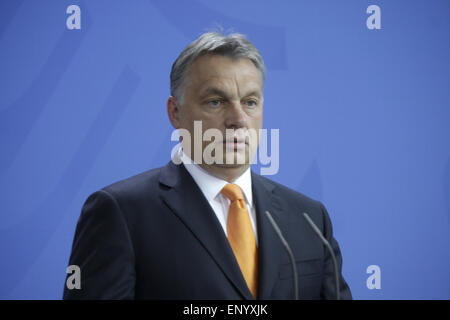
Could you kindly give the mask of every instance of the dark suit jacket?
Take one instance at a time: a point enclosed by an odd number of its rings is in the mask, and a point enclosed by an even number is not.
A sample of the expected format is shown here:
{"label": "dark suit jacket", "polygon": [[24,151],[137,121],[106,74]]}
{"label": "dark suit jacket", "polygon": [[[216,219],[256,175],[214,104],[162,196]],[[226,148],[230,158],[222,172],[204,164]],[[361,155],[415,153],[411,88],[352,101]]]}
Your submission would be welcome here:
{"label": "dark suit jacket", "polygon": [[[81,270],[81,289],[64,289],[64,299],[253,299],[240,270],[225,234],[212,209],[201,191],[184,166],[170,163],[164,167],[151,170],[111,185],[92,194],[84,204],[77,226],[69,264],[79,266]],[[307,212],[333,247],[339,266],[341,298],[351,299],[350,289],[341,275],[342,260],[338,244],[333,237],[329,215],[322,204],[288,188],[252,172],[252,186],[257,218],[258,238],[259,280],[258,299],[294,299],[293,273],[288,255],[264,212],[269,211],[281,229],[295,256],[299,278],[299,296],[304,299],[333,299],[335,295],[332,259],[322,243],[302,216],[302,212]]]}

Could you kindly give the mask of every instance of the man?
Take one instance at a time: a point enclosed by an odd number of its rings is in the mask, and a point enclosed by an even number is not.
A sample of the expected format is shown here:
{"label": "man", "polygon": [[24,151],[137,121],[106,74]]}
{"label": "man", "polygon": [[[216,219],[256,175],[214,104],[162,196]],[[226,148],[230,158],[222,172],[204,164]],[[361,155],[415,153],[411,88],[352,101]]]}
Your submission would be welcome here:
{"label": "man", "polygon": [[[306,211],[331,245],[337,259],[341,298],[351,299],[350,289],[341,275],[342,260],[338,244],[334,238],[328,213],[322,204],[284,186],[251,172],[250,167],[260,137],[252,140],[248,132],[258,132],[262,128],[264,69],[263,61],[258,51],[244,36],[237,34],[226,36],[216,33],[205,33],[183,51],[172,66],[171,77],[171,95],[166,103],[170,121],[175,128],[193,135],[199,122],[203,131],[212,130],[222,134],[212,142],[198,141],[182,136],[181,146],[167,165],[118,182],[92,194],[85,203],[78,223],[69,264],[79,266],[81,270],[81,289],[64,289],[64,299],[291,299],[295,298],[293,273],[289,256],[265,213],[269,211],[293,251],[298,272],[298,293],[301,299],[335,299],[334,269],[331,256],[302,214]],[[205,161],[204,155],[209,144],[213,144],[215,161]]]}

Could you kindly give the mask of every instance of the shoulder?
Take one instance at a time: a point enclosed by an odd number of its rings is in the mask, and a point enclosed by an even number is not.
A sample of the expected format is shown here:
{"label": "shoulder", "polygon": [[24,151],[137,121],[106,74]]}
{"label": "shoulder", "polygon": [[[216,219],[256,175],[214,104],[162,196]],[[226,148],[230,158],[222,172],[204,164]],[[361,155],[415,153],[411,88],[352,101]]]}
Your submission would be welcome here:
{"label": "shoulder", "polygon": [[252,175],[253,180],[257,183],[261,183],[266,186],[269,190],[273,190],[274,193],[281,196],[285,199],[289,199],[297,201],[310,205],[316,205],[320,204],[320,202],[300,192],[286,186],[268,178],[257,174]]}
{"label": "shoulder", "polygon": [[265,185],[266,189],[271,190],[272,196],[279,204],[283,209],[283,211],[291,222],[295,221],[304,223],[305,221],[303,213],[307,213],[308,215],[319,228],[319,229],[326,234],[332,234],[332,227],[330,217],[328,211],[323,203],[293,189],[262,176],[254,174],[254,182]]}
{"label": "shoulder", "polygon": [[254,183],[258,183],[264,185],[266,189],[270,190],[274,196],[286,206],[292,210],[310,213],[321,213],[325,210],[324,206],[321,202],[310,197],[300,192],[279,183],[272,180],[268,178],[257,174],[253,174],[252,176]]}
{"label": "shoulder", "polygon": [[104,187],[97,192],[105,193],[117,201],[126,200],[137,200],[148,197],[150,195],[155,194],[159,184],[158,184],[160,173],[163,167],[155,168],[118,181]]}

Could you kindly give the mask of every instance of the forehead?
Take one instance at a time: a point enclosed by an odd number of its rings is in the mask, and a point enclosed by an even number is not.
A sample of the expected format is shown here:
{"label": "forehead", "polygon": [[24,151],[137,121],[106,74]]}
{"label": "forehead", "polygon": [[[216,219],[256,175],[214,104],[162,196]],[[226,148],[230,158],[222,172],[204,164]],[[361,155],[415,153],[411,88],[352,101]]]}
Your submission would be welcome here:
{"label": "forehead", "polygon": [[252,61],[246,58],[232,58],[224,56],[207,54],[196,59],[189,68],[187,75],[187,86],[198,91],[207,86],[213,85],[220,86],[225,86],[232,84],[236,84],[240,87],[252,87],[256,89],[262,89],[262,77],[260,72],[255,66]]}

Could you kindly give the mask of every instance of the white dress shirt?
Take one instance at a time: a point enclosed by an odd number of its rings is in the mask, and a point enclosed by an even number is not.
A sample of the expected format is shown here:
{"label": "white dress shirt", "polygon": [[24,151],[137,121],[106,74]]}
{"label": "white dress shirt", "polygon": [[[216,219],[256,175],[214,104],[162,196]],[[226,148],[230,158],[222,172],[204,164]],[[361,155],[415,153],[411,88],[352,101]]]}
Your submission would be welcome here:
{"label": "white dress shirt", "polygon": [[[226,236],[227,234],[227,220],[230,203],[229,199],[220,192],[228,182],[212,175],[195,163],[183,152],[180,146],[176,156],[180,157],[185,167],[201,190],[213,210],[223,229]],[[256,217],[252,194],[252,184],[250,167],[244,173],[233,182],[240,187],[243,193],[249,214],[252,226],[255,236],[256,243],[258,246],[258,241],[256,223]]]}

